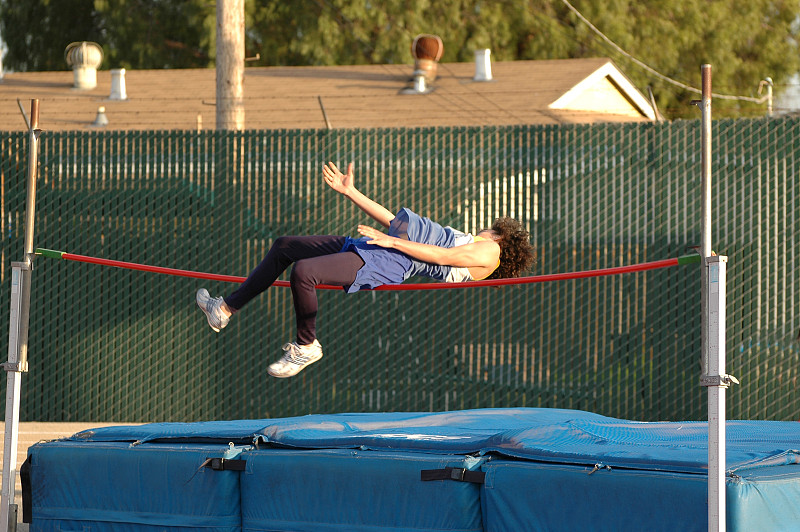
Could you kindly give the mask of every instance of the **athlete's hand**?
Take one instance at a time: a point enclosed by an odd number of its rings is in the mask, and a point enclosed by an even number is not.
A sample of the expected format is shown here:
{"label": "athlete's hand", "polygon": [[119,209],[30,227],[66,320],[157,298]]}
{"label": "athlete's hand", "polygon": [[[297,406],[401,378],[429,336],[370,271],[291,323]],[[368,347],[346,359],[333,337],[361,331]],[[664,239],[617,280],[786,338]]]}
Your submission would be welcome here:
{"label": "athlete's hand", "polygon": [[367,243],[376,245],[387,248],[394,248],[395,244],[398,240],[397,238],[386,234],[381,231],[365,225],[358,225],[358,233],[371,239]]}
{"label": "athlete's hand", "polygon": [[334,163],[330,162],[323,166],[323,176],[327,184],[333,189],[341,194],[346,194],[353,188],[354,178],[354,174],[353,172],[354,166],[353,162],[349,163],[346,174],[343,174]]}

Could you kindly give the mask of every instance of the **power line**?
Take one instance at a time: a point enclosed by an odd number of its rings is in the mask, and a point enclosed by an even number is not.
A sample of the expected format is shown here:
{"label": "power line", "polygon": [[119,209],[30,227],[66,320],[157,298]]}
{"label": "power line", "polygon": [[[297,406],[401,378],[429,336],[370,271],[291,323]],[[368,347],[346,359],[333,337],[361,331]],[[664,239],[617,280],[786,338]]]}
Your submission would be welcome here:
{"label": "power line", "polygon": [[[702,94],[701,90],[671,78],[659,72],[630,54],[615,43],[604,34],[566,0],[561,1],[583,22],[593,31],[617,51],[629,59],[655,76],[662,80],[691,92],[698,94]],[[745,101],[757,103],[763,103],[768,99],[768,95],[760,98],[712,93],[712,97],[723,99]]]}

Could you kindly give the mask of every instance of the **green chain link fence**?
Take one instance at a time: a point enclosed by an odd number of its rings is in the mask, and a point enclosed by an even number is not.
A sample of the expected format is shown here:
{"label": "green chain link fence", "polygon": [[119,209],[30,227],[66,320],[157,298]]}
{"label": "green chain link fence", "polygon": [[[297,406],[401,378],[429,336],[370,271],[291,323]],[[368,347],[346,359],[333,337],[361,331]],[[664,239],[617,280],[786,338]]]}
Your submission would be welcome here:
{"label": "green chain link fence", "polygon": [[[270,379],[265,370],[295,333],[290,291],[276,286],[252,302],[219,334],[212,333],[194,304],[195,289],[205,284],[214,295],[231,292],[235,285],[39,258],[33,272],[28,374],[24,374],[21,419],[47,421],[194,421],[362,411],[430,411],[509,406],[575,408],[623,418],[645,420],[705,419],[706,393],[700,386],[700,270],[696,265],[616,276],[497,288],[347,294],[321,290],[318,332],[326,357],[294,378]],[[540,258],[533,274],[605,268],[681,256],[700,244],[700,123],[692,121],[661,124],[314,131],[190,132],[45,132],[41,137],[35,246],[118,260],[231,275],[246,275],[260,260],[276,237],[286,234],[351,234],[366,217],[325,185],[320,175],[323,162],[355,162],[357,186],[392,210],[405,205],[446,225],[475,231],[503,214],[518,217],[529,227]],[[800,121],[785,119],[714,122],[714,249],[728,256],[728,371],[743,382],[728,393],[730,418],[799,419],[798,385],[800,282],[794,262],[800,231]],[[22,260],[27,134],[1,132],[0,139],[3,232],[0,303],[4,323],[8,323],[11,261]],[[7,346],[7,327],[0,332]]]}

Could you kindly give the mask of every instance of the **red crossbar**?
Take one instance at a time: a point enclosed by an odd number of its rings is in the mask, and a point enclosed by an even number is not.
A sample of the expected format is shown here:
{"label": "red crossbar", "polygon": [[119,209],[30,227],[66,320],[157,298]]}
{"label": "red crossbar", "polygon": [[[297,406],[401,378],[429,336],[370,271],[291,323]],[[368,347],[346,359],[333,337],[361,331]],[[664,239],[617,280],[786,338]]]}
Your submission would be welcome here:
{"label": "red crossbar", "polygon": [[[514,285],[596,277],[644,271],[675,266],[679,264],[678,258],[672,258],[657,261],[603,269],[551,274],[514,278],[471,281],[456,283],[433,282],[427,283],[410,283],[394,285],[385,285],[375,288],[375,290],[427,290]],[[61,259],[108,266],[178,276],[227,282],[240,283],[244,281],[246,277],[207,273],[141,264],[100,258],[69,253],[61,253]],[[289,281],[276,281],[273,286],[290,287]],[[342,289],[338,286],[319,285],[320,289]]]}

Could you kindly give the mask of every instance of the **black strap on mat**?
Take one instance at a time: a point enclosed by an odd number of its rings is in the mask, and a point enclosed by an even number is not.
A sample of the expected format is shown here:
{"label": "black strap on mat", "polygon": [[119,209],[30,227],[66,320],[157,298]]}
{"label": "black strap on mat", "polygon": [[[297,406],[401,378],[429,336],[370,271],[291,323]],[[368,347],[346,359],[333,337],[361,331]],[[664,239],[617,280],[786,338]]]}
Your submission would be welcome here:
{"label": "black strap on mat", "polygon": [[246,471],[246,460],[242,460],[219,458],[209,458],[204,465],[216,471]]}
{"label": "black strap on mat", "polygon": [[447,467],[443,469],[427,470],[421,470],[421,481],[450,480],[475,483],[480,484],[484,483],[485,473],[481,471],[473,471],[463,468],[457,468]]}

